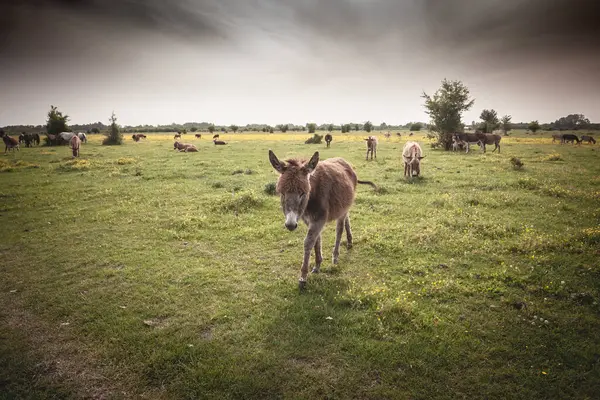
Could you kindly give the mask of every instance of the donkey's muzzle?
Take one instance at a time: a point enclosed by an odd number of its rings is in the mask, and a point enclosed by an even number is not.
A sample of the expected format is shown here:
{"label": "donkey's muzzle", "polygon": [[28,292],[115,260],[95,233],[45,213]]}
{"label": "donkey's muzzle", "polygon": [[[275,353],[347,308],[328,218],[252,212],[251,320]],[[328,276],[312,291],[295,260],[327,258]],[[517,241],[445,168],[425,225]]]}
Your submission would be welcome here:
{"label": "donkey's muzzle", "polygon": [[293,222],[286,222],[285,224],[286,228],[290,231],[294,231],[297,227],[297,223]]}

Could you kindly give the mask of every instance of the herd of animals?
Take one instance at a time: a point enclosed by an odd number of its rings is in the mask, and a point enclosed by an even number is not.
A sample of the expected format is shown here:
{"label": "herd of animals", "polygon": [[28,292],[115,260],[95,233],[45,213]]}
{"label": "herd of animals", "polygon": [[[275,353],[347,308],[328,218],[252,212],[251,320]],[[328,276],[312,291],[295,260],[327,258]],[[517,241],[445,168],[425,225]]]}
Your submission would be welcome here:
{"label": "herd of animals", "polygon": [[[311,272],[319,273],[323,259],[321,245],[321,233],[328,222],[336,221],[336,238],[332,256],[333,265],[338,263],[342,234],[346,231],[347,249],[352,248],[353,238],[350,224],[349,211],[355,200],[357,184],[365,184],[377,189],[373,182],[359,180],[352,166],[342,158],[336,157],[320,161],[318,151],[314,153],[309,161],[296,158],[280,161],[273,152],[269,149],[269,159],[272,166],[279,174],[276,189],[280,196],[281,206],[285,219],[284,226],[291,231],[296,230],[299,218],[309,227],[304,242],[304,250],[299,281],[300,290],[304,289],[306,285],[311,254],[314,248],[315,256],[315,265]],[[484,153],[487,145],[493,144],[500,153],[501,134],[474,133],[456,133],[452,135],[452,149],[469,151],[471,144],[478,144]],[[425,158],[421,147],[417,142],[410,140],[405,143],[402,152],[404,167],[404,176],[410,178],[421,175],[421,160]],[[81,143],[87,141],[86,135],[82,133],[63,132],[57,135],[47,135],[50,144],[69,144],[73,152],[73,157],[78,157]],[[0,130],[0,134],[6,146],[5,150],[19,148],[19,143],[25,143],[27,147],[41,142],[39,134],[21,134],[18,140],[11,137]],[[582,142],[597,143],[593,137],[585,135],[580,139],[574,134],[553,135],[553,142],[568,143]],[[368,136],[365,140],[367,149],[366,160],[377,158],[378,140],[376,136]],[[199,152],[194,144],[180,142],[181,134],[175,134],[174,150],[181,152]],[[219,134],[214,134],[213,139],[214,145],[226,145],[226,142],[219,140]],[[147,137],[143,134],[134,134],[131,138],[136,142]],[[330,133],[324,136],[328,148],[334,137]],[[388,139],[392,136],[388,131],[384,136]],[[195,134],[196,138],[200,139],[202,134]]]}

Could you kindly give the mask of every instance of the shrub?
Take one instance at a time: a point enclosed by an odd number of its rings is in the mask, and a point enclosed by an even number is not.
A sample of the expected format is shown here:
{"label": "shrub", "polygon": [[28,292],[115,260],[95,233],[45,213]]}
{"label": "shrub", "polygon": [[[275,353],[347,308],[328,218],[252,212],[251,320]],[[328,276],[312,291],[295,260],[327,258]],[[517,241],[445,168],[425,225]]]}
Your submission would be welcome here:
{"label": "shrub", "polygon": [[118,124],[116,123],[117,119],[113,111],[110,120],[111,124],[104,140],[103,141],[103,145],[121,145],[123,141],[123,137],[120,132]]}
{"label": "shrub", "polygon": [[515,157],[511,157],[510,161],[514,169],[521,169],[524,165],[524,164],[519,158]]}
{"label": "shrub", "polygon": [[272,195],[270,196],[276,195],[276,183],[272,182],[268,183],[264,186],[264,192],[268,195]]}

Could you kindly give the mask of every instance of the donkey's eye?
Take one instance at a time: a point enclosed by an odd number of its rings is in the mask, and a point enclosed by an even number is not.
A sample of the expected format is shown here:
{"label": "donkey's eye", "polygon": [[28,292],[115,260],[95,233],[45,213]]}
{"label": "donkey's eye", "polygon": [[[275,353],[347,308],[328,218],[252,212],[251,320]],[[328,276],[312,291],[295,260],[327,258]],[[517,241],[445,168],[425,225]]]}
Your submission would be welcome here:
{"label": "donkey's eye", "polygon": [[301,203],[303,201],[305,197],[305,193],[301,193],[300,195],[300,199]]}

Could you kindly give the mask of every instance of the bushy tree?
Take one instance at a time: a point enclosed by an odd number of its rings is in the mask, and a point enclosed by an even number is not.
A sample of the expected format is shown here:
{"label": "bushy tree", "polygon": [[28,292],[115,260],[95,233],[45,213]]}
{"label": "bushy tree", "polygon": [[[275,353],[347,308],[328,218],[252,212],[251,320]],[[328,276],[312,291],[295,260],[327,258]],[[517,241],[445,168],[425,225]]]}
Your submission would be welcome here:
{"label": "bushy tree", "polygon": [[420,131],[422,128],[422,124],[417,122],[418,123],[412,123],[409,128],[410,131]]}
{"label": "bushy tree", "polygon": [[89,131],[93,134],[99,134],[100,132],[101,131],[97,128],[93,128]]}
{"label": "bushy tree", "polygon": [[529,123],[528,128],[531,132],[535,133],[541,128],[539,122],[536,120]]}
{"label": "bushy tree", "polygon": [[452,140],[452,133],[458,131],[462,126],[461,118],[463,112],[467,111],[474,105],[474,100],[470,98],[470,93],[467,87],[460,81],[451,81],[444,79],[441,87],[431,96],[423,92],[422,96],[425,100],[426,113],[430,116],[431,122],[428,128],[438,136],[438,144],[450,151]]}
{"label": "bushy tree", "polygon": [[289,125],[287,124],[280,124],[282,125],[278,125],[278,129],[283,133],[287,132],[289,128]]}
{"label": "bushy tree", "polygon": [[505,136],[507,136],[509,131],[512,130],[512,124],[511,122],[512,118],[510,115],[506,115],[502,117],[501,122],[502,129],[504,133]]}
{"label": "bushy tree", "polygon": [[51,105],[51,108],[47,115],[48,117],[46,126],[46,130],[48,134],[56,135],[62,132],[69,132],[70,130],[67,124],[69,117],[68,115],[64,115],[60,112],[56,106]]}
{"label": "bushy tree", "polygon": [[197,127],[191,127],[190,130],[192,132],[196,132],[197,131]]}
{"label": "bushy tree", "polygon": [[334,125],[332,124],[328,124],[327,129],[330,133],[331,132],[334,130]]}
{"label": "bushy tree", "polygon": [[480,129],[485,133],[491,133],[498,128],[499,124],[499,120],[496,111],[492,109],[488,110],[489,109],[484,109],[481,114],[479,118],[483,121],[480,125]]}
{"label": "bushy tree", "polygon": [[355,131],[359,131],[360,129],[360,125],[358,124],[354,124],[354,127]]}
{"label": "bushy tree", "polygon": [[384,122],[382,122],[379,127],[381,131],[382,130],[386,130],[388,127],[388,125]]}
{"label": "bushy tree", "polygon": [[369,121],[366,121],[363,126],[365,131],[369,133],[370,133],[373,128],[373,124]]}
{"label": "bushy tree", "polygon": [[590,120],[582,114],[572,114],[561,118],[554,122],[554,127],[560,130],[573,130],[584,129],[588,128],[590,124]]}
{"label": "bushy tree", "polygon": [[239,127],[236,125],[231,125],[230,128],[231,131],[235,133],[238,131]]}
{"label": "bushy tree", "polygon": [[307,123],[306,128],[307,128],[309,133],[315,133],[316,129],[316,124],[314,123]]}
{"label": "bushy tree", "polygon": [[215,125],[213,124],[209,124],[207,128],[208,130],[211,134],[214,133],[215,129]]}
{"label": "bushy tree", "polygon": [[120,131],[119,125],[117,123],[117,119],[115,113],[113,112],[109,120],[110,124],[108,132],[106,133],[106,137],[103,141],[103,145],[122,145],[123,137]]}

